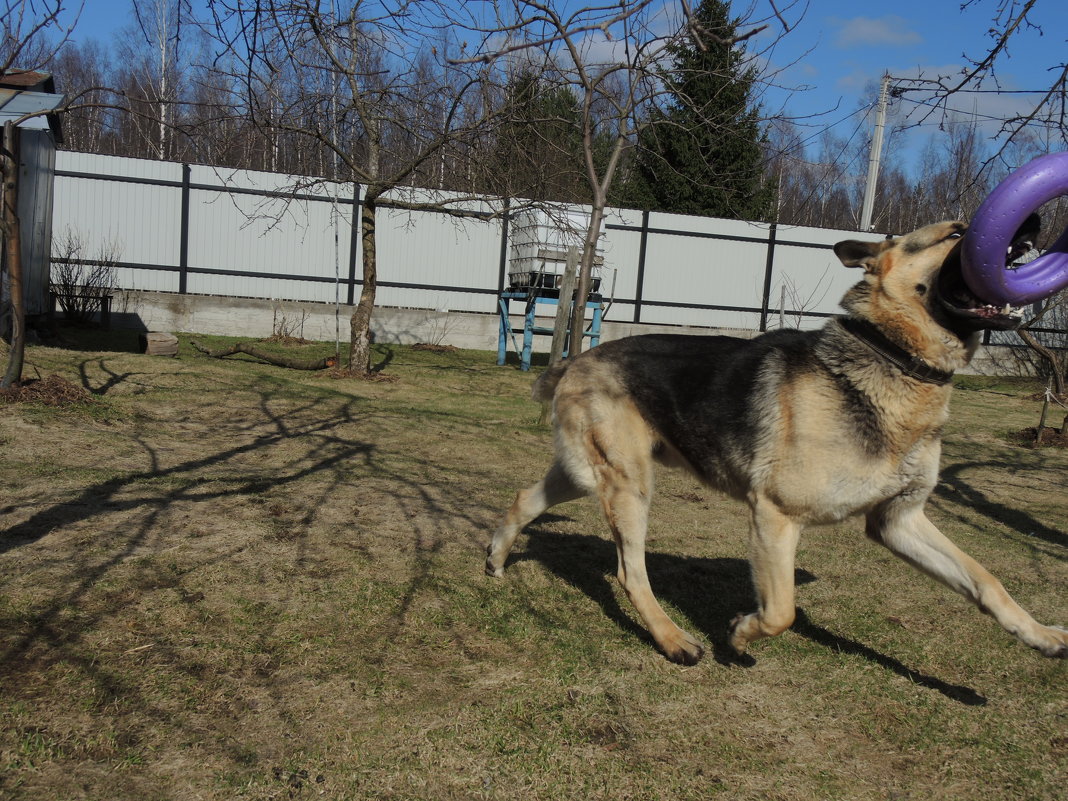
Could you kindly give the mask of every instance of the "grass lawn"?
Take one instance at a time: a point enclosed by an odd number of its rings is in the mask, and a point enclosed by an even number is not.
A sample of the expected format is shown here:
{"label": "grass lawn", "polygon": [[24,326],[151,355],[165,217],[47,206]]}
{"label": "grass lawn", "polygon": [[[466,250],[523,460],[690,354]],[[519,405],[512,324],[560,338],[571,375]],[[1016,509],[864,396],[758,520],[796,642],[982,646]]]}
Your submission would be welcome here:
{"label": "grass lawn", "polygon": [[[126,339],[98,337],[86,349],[29,347],[25,377],[58,375],[87,390],[90,401],[56,408],[34,402],[0,406],[0,799],[710,799],[1058,799],[1068,788],[1068,663],[1047,660],[1018,643],[970,605],[864,539],[859,521],[805,531],[798,557],[799,622],[781,637],[755,643],[749,668],[717,661],[730,617],[754,606],[745,555],[745,511],[678,473],[661,472],[651,517],[649,563],[652,586],[676,620],[711,645],[707,659],[691,669],[670,664],[657,653],[615,581],[615,549],[593,502],[558,506],[521,536],[503,581],[483,575],[483,544],[518,488],[541,477],[552,442],[528,393],[531,377],[480,352],[435,353],[380,346],[387,381],[366,382],[196,354],[185,336],[177,360],[139,355]],[[1037,384],[961,377],[930,516],[948,535],[990,569],[1040,622],[1068,625],[1068,451],[1013,445],[1012,433],[1038,422]]]}

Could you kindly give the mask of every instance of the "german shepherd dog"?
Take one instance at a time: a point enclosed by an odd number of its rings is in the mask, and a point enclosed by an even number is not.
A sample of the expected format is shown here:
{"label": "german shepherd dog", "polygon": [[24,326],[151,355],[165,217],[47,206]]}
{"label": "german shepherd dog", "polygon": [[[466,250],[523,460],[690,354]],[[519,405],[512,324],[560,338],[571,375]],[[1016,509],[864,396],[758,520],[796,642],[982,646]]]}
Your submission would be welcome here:
{"label": "german shepherd dog", "polygon": [[[846,312],[817,331],[777,331],[749,340],[722,336],[644,335],[608,342],[546,371],[534,384],[534,399],[553,402],[556,457],[544,478],[519,494],[488,545],[486,572],[500,577],[519,531],[551,506],[596,493],[618,549],[618,579],[660,649],[672,661],[694,665],[703,655],[702,643],[671,621],[652,593],[645,566],[645,541],[655,462],[690,470],[705,484],[746,502],[750,510],[750,560],[758,610],[735,617],[728,631],[729,646],[741,657],[754,640],[779,634],[795,621],[794,557],[803,526],[835,522],[861,512],[866,518],[866,535],[968,599],[1024,643],[1049,657],[1068,657],[1068,629],[1039,625],[988,571],[949,541],[924,515],[925,502],[937,482],[942,428],[947,419],[953,371],[968,365],[983,329],[1010,329],[1019,324],[1022,311],[985,305],[968,290],[961,275],[959,250],[966,224],[948,220],[881,242],[841,241],[833,250],[844,266],[863,268],[863,280],[848,291],[841,303]],[[1007,259],[1026,251],[1039,223],[1035,215],[1019,231]]]}

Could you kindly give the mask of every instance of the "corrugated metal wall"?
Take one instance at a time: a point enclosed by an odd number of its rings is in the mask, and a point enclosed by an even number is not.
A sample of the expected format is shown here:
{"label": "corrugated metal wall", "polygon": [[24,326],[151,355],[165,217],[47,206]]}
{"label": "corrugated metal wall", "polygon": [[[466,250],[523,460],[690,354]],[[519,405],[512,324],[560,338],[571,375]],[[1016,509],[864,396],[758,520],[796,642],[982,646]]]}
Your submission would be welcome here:
{"label": "corrugated metal wall", "polygon": [[[53,233],[58,239],[69,229],[85,241],[89,258],[110,248],[118,257],[117,279],[121,288],[173,292],[346,303],[360,291],[359,236],[353,236],[354,186],[313,184],[293,176],[62,152],[57,154]],[[823,315],[834,313],[840,296],[860,276],[840,266],[829,246],[856,233],[624,210],[610,210],[606,220],[603,294],[615,296],[609,320],[754,329],[778,325],[778,309],[786,287],[786,325],[818,326]],[[378,214],[379,305],[495,313],[506,227],[501,219],[456,218],[443,213],[390,208],[388,195]],[[490,207],[472,202],[467,208],[485,212]]]}
{"label": "corrugated metal wall", "polygon": [[[91,259],[113,258],[123,265],[115,271],[120,288],[172,292],[178,291],[178,274],[169,268],[177,267],[180,249],[182,164],[72,153],[61,151],[56,154],[56,175],[53,208],[53,237],[64,240],[69,233],[83,243],[85,257]],[[71,172],[105,176],[101,178],[68,177]]]}
{"label": "corrugated metal wall", "polygon": [[21,225],[21,243],[25,312],[30,315],[45,313],[48,309],[48,296],[50,260],[49,256],[52,240],[50,209],[53,201],[53,172],[56,153],[53,139],[48,131],[20,129],[20,170],[18,190],[18,212]]}
{"label": "corrugated metal wall", "polygon": [[[347,274],[350,222],[352,211],[352,187],[333,185],[299,189],[297,198],[278,198],[274,194],[291,192],[298,179],[289,176],[191,166],[189,195],[188,292],[200,294],[306,300],[328,302],[335,299],[335,256]],[[307,276],[310,280],[266,278],[267,275]],[[335,231],[339,235],[335,254]]]}

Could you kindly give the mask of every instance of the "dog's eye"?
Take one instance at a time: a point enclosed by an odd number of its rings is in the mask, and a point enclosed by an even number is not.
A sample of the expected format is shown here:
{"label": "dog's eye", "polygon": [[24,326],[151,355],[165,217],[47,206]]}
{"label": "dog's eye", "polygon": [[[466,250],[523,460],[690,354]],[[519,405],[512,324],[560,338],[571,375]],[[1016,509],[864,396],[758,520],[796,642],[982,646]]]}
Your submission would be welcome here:
{"label": "dog's eye", "polygon": [[922,283],[919,283],[914,286],[916,291],[919,295],[923,295],[927,292],[928,286]]}
{"label": "dog's eye", "polygon": [[958,239],[962,237],[962,232],[956,231],[947,236],[946,239]]}

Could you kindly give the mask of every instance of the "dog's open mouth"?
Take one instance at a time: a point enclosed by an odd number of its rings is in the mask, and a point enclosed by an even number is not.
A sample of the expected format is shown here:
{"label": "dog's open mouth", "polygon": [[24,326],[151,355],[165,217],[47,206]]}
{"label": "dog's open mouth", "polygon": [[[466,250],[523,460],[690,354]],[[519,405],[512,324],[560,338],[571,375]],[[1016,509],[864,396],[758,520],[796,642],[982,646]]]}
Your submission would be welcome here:
{"label": "dog's open mouth", "polygon": [[939,273],[936,288],[937,297],[943,308],[958,322],[964,323],[975,329],[984,329],[1009,330],[1017,327],[1023,322],[1025,308],[1012,306],[1008,304],[1000,307],[987,303],[976,296],[967,286],[962,275],[959,250],[957,247],[943,265]]}

